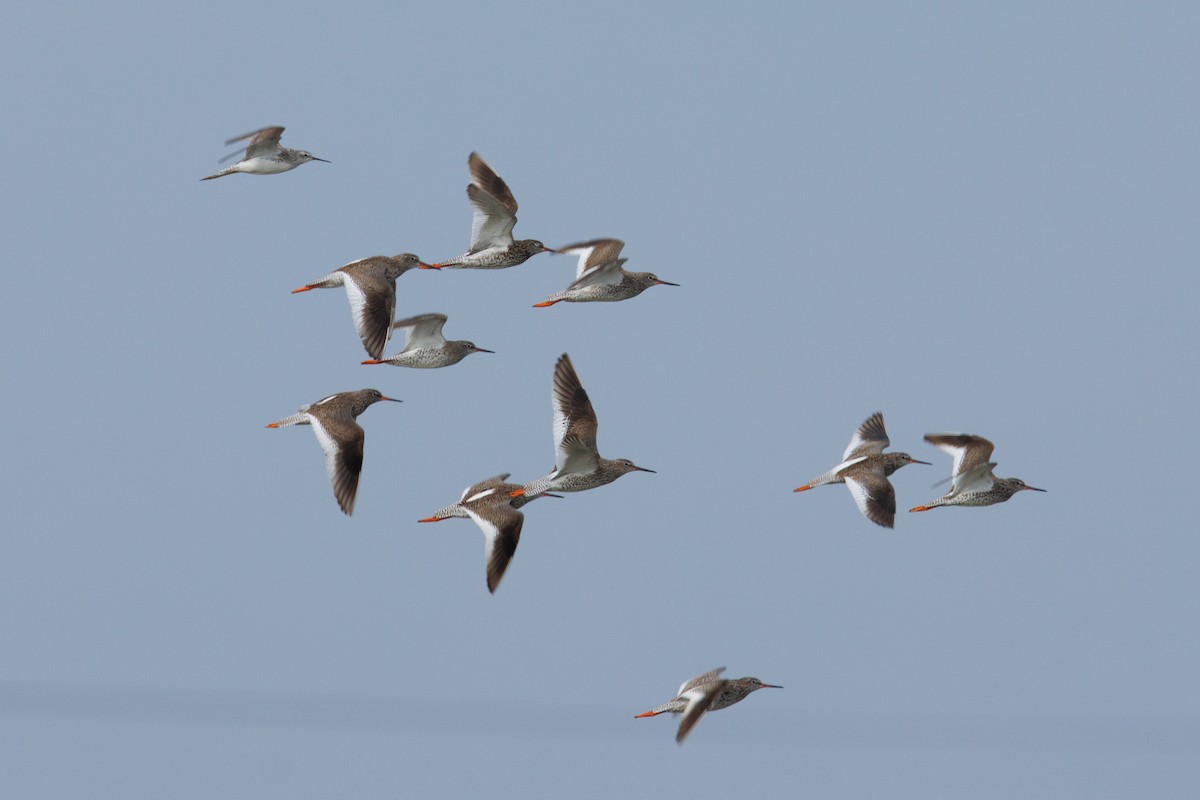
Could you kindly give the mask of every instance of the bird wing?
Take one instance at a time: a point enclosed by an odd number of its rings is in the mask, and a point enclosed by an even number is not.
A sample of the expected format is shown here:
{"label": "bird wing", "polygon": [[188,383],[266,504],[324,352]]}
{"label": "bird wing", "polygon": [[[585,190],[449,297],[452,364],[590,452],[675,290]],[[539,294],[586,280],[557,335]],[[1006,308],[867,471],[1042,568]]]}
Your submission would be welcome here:
{"label": "bird wing", "polygon": [[445,344],[445,339],[442,333],[442,328],[449,317],[444,314],[431,313],[416,316],[397,321],[392,326],[397,329],[403,328],[408,329],[405,347],[403,352],[425,348],[438,348]]}
{"label": "bird wing", "polygon": [[469,157],[468,164],[473,183],[478,186],[502,204],[514,218],[518,208],[518,204],[508,185],[484,159],[473,151]]}
{"label": "bird wing", "polygon": [[494,247],[507,248],[513,244],[512,232],[517,220],[516,216],[499,200],[474,184],[467,186],[468,197],[473,207],[473,218],[471,240],[469,253],[479,252]]}
{"label": "bird wing", "polygon": [[224,144],[228,145],[250,138],[246,151],[245,159],[249,159],[259,156],[276,154],[280,148],[280,140],[285,128],[281,126],[274,126],[260,129],[228,139]]}
{"label": "bird wing", "polygon": [[869,455],[881,453],[890,444],[881,412],[876,412],[859,426],[843,455],[843,460],[845,461],[857,456]]}
{"label": "bird wing", "polygon": [[494,593],[505,573],[517,547],[523,525],[524,515],[510,506],[508,495],[500,494],[497,502],[474,503],[467,506],[467,513],[485,535],[485,550],[484,550],[488,591]]}
{"label": "bird wing", "polygon": [[942,433],[938,434],[928,434],[924,437],[927,442],[952,455],[954,460],[952,471],[957,484],[959,476],[974,469],[979,465],[990,461],[994,446],[992,442],[980,436],[958,433]]}
{"label": "bird wing", "polygon": [[699,720],[728,684],[728,680],[715,680],[709,683],[691,690],[687,694],[688,704],[684,711],[676,737],[676,743],[681,744]]}
{"label": "bird wing", "polygon": [[576,271],[576,281],[587,272],[617,259],[624,245],[623,241],[616,239],[597,239],[574,244],[558,249],[562,253],[579,255]]}
{"label": "bird wing", "polygon": [[468,197],[474,209],[471,243],[469,252],[473,253],[493,247],[507,247],[513,244],[512,230],[517,220],[518,205],[510,189],[490,165],[474,152],[469,156],[469,166],[473,181],[467,188]]}
{"label": "bird wing", "polygon": [[363,430],[348,413],[342,415],[310,414],[312,425],[326,458],[326,466],[336,499],[344,513],[351,515],[354,508],[363,459],[365,435]]}
{"label": "bird wing", "polygon": [[595,471],[598,464],[596,437],[598,423],[594,410],[568,355],[563,353],[556,365],[552,391],[553,426],[556,454],[556,474]]}
{"label": "bird wing", "polygon": [[568,287],[568,291],[587,286],[606,284],[620,284],[623,278],[622,269],[627,260],[622,258],[602,264],[582,274]]}
{"label": "bird wing", "polygon": [[683,697],[688,691],[712,682],[718,680],[721,674],[725,671],[726,667],[719,667],[689,680],[683,683],[680,688],[678,693],[679,697]]}
{"label": "bird wing", "polygon": [[993,488],[995,481],[993,470],[996,465],[995,462],[986,462],[977,465],[955,476],[950,496],[955,496],[967,493],[988,491]]}
{"label": "bird wing", "polygon": [[854,465],[866,460],[869,457],[865,455],[861,455],[844,461],[835,467],[827,474],[835,476],[840,476],[843,471]]}
{"label": "bird wing", "polygon": [[511,473],[504,473],[489,478],[467,487],[463,492],[459,502],[465,502],[470,499],[474,499],[483,492],[489,489],[493,489],[502,484],[510,477]]}
{"label": "bird wing", "polygon": [[[382,269],[374,271],[365,268],[372,259],[364,259],[342,268],[346,275],[345,285],[355,327],[369,356],[373,359],[381,359],[392,332],[396,300],[395,286],[383,277]],[[362,264],[364,268],[351,270],[346,268]]]}
{"label": "bird wing", "polygon": [[887,528],[894,527],[896,508],[896,500],[894,488],[881,471],[861,472],[844,478],[845,483],[853,497],[861,513],[874,523]]}

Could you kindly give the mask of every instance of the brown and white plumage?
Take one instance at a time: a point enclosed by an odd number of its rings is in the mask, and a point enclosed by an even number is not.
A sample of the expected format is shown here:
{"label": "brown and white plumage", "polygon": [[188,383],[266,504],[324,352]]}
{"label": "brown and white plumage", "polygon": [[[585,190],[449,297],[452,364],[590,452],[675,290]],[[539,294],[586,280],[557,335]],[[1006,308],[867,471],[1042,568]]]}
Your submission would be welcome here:
{"label": "brown and white plumage", "polygon": [[435,522],[450,518],[471,518],[485,535],[485,551],[486,581],[489,592],[494,593],[503,577],[515,553],[523,526],[524,516],[518,509],[532,500],[523,496],[512,497],[511,492],[520,488],[519,484],[506,483],[510,473],[504,473],[468,487],[464,491],[458,503],[441,509],[418,522]]}
{"label": "brown and white plumage", "polygon": [[320,288],[345,287],[355,327],[366,351],[371,358],[381,358],[392,333],[396,301],[396,279],[408,271],[423,264],[415,254],[405,253],[394,256],[373,256],[349,263],[319,280],[294,290],[293,294]]}
{"label": "brown and white plumage", "polygon": [[605,459],[599,455],[596,442],[598,422],[594,409],[568,355],[564,353],[556,363],[552,388],[553,430],[555,445],[555,468],[549,475],[526,485],[521,491],[530,498],[548,490],[568,492],[582,491],[606,484],[631,471],[655,471],[637,466],[627,459]]}
{"label": "brown and white plumage", "polygon": [[675,741],[681,744],[705,712],[723,709],[740,701],[753,692],[763,688],[784,688],[780,686],[767,684],[755,677],[745,677],[737,679],[723,679],[719,676],[726,670],[723,666],[682,683],[677,697],[649,711],[638,714],[635,718],[649,717],[668,712],[683,714]]}
{"label": "brown and white plumage", "polygon": [[939,498],[909,510],[914,512],[925,511],[942,506],[985,506],[1007,501],[1019,491],[1030,490],[1043,492],[1047,490],[1026,485],[1020,478],[999,478],[994,473],[995,462],[990,461],[994,448],[993,443],[981,436],[958,433],[926,434],[924,439],[953,457],[951,491]]}
{"label": "brown and white plumage", "polygon": [[384,396],[377,389],[364,389],[334,394],[303,407],[296,414],[267,425],[268,429],[296,425],[311,425],[324,452],[327,470],[337,502],[345,514],[352,515],[363,462],[365,435],[363,428],[354,420],[373,403],[381,401],[401,401]]}
{"label": "brown and white plumage", "polygon": [[[328,161],[316,157],[306,151],[281,147],[280,140],[285,129],[281,126],[273,126],[260,129],[226,140],[225,144],[229,145],[246,139],[250,139],[243,158],[235,164],[216,173],[205,177],[199,180],[209,180],[236,173],[261,174],[275,174],[293,169],[302,164],[311,161]],[[235,153],[220,160],[224,161],[236,155]]]}
{"label": "brown and white plumage", "polygon": [[439,269],[448,267],[459,268],[498,269],[518,265],[537,253],[554,251],[536,240],[514,240],[512,232],[517,220],[518,203],[509,187],[493,168],[476,153],[471,152],[468,163],[472,179],[466,191],[473,210],[471,243],[468,252],[457,258],[432,264],[429,268]]}
{"label": "brown and white plumage", "polygon": [[407,330],[405,346],[400,353],[385,359],[372,358],[361,363],[366,364],[383,364],[419,368],[438,368],[456,364],[468,355],[478,352],[490,353],[494,352],[477,346],[470,341],[460,340],[447,341],[441,331],[448,318],[446,314],[428,313],[396,321],[392,327]]}
{"label": "brown and white plumage", "polygon": [[874,523],[891,529],[894,525],[896,506],[895,490],[887,478],[901,467],[911,463],[929,464],[915,459],[905,453],[882,453],[890,444],[881,412],[876,412],[859,426],[844,453],[842,463],[794,491],[799,492],[830,483],[845,483],[861,513]]}
{"label": "brown and white plumage", "polygon": [[630,272],[622,269],[627,260],[619,257],[624,243],[617,239],[597,239],[560,248],[557,252],[578,255],[576,277],[566,290],[552,294],[545,301],[534,304],[534,307],[548,307],[560,302],[615,302],[635,297],[651,286],[658,285],[679,286],[676,284],[661,280],[654,274],[646,272]]}

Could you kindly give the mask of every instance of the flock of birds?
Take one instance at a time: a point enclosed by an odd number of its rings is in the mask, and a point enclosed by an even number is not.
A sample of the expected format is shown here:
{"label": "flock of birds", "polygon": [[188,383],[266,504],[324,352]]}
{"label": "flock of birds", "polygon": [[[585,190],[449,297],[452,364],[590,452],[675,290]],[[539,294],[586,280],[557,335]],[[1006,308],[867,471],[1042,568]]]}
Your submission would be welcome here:
{"label": "flock of birds", "polygon": [[[350,303],[354,325],[369,358],[361,363],[435,369],[456,364],[472,353],[493,353],[468,341],[447,341],[442,332],[448,316],[434,313],[395,320],[396,280],[410,269],[501,269],[519,265],[538,253],[563,253],[578,256],[576,278],[567,288],[534,305],[542,309],[560,302],[609,302],[627,300],[656,285],[678,286],[649,273],[625,271],[621,240],[597,239],[554,249],[537,240],[513,239],[518,203],[504,180],[475,152],[468,159],[471,181],[466,191],[473,210],[471,245],[463,256],[429,264],[410,253],[357,260],[293,292],[344,287]],[[522,506],[540,497],[598,488],[632,471],[653,472],[626,459],[604,459],[596,449],[597,415],[569,356],[565,353],[556,362],[551,390],[556,467],[546,476],[525,484],[507,483],[508,472],[467,487],[458,501],[418,521],[425,523],[454,518],[470,518],[485,534],[486,584],[494,594],[515,554],[524,521]],[[322,448],[335,498],[345,515],[353,513],[362,466],[365,434],[355,419],[377,401],[395,401],[374,388],[331,394],[266,427],[311,425]],[[890,443],[881,412],[876,412],[858,428],[838,465],[794,491],[799,492],[826,484],[845,483],[864,517],[887,529],[894,526],[897,497],[888,477],[908,463],[929,464],[904,453],[883,453]],[[1023,490],[1043,491],[1016,479],[994,475],[993,444],[983,437],[958,433],[926,434],[925,440],[953,456],[950,491],[938,498],[909,509],[915,513],[943,506],[985,506],[1003,502]],[[761,688],[782,688],[751,677],[724,679],[721,667],[684,682],[675,698],[636,717],[641,718],[671,712],[682,715],[675,741],[681,743],[706,711],[725,709]],[[268,127],[226,140],[226,146],[249,138],[244,157],[202,181],[238,173],[277,174],[321,158],[279,144],[284,127]],[[406,330],[405,346],[398,355],[383,357],[395,329]]]}

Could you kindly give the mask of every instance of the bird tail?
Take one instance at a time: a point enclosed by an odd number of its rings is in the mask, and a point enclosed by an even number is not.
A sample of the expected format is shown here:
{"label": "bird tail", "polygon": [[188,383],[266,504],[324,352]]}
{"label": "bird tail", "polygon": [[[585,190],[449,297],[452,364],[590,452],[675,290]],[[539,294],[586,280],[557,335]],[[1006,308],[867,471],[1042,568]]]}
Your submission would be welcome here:
{"label": "bird tail", "polygon": [[200,179],[201,181],[210,180],[231,174],[241,171],[233,167],[229,167],[218,172]]}

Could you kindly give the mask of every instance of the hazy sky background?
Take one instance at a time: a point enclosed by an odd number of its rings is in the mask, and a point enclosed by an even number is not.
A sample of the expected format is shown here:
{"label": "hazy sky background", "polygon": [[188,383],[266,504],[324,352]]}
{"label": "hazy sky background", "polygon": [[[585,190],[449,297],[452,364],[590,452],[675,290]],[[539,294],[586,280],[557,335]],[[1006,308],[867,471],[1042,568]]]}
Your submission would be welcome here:
{"label": "hazy sky background", "polygon": [[[1195,4],[911,4],[381,3],[354,10],[313,2],[68,5],[12,2],[0,31],[6,286],[1,302],[5,415],[0,581],[0,795],[13,798],[422,797],[1194,798],[1200,792],[1196,488],[1198,23]],[[476,149],[496,167],[522,204],[516,234],[556,245],[607,235],[625,239],[628,266],[677,282],[621,304],[529,306],[571,282],[575,259],[543,255],[509,271],[412,272],[399,279],[398,315],[447,312],[446,333],[497,351],[436,372],[365,366],[343,291],[288,293],[357,257],[413,251],[428,261],[457,256],[469,243],[466,155]],[[530,505],[521,548],[496,596],[486,592],[480,533],[468,520],[416,524],[477,480],[508,470],[520,481],[542,476],[553,463],[549,395],[554,359],[569,351],[598,413],[600,452],[651,467],[599,490]],[[405,401],[367,410],[365,468],[353,519],[338,511],[312,431],[263,426],[335,391],[372,387]],[[900,511],[894,532],[866,522],[843,486],[791,491],[835,464],[858,423],[882,409],[894,447],[931,462],[895,474]],[[997,472],[1047,489],[989,509],[903,510],[937,496],[951,461],[920,438],[942,430],[976,432],[996,442]],[[782,685],[704,719],[680,749],[672,718],[632,719],[671,697],[681,681],[717,666]],[[273,123],[287,126],[284,143],[329,159],[282,175],[207,181],[228,137]]]}

